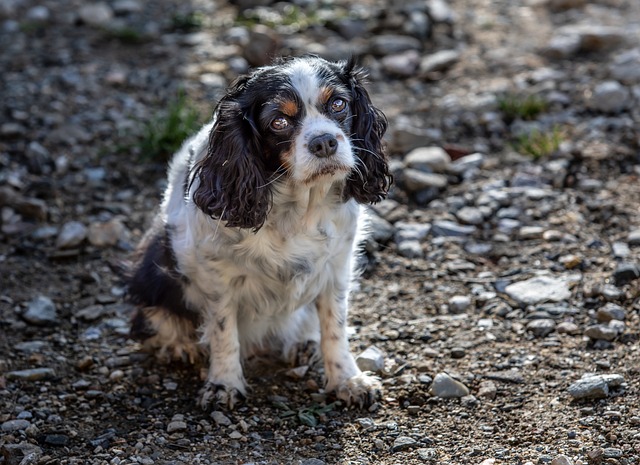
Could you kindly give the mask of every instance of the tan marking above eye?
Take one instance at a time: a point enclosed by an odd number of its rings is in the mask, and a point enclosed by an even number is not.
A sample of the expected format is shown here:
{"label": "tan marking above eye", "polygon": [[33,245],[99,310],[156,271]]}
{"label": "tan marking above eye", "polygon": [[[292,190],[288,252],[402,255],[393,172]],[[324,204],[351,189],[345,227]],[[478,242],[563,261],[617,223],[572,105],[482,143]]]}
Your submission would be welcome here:
{"label": "tan marking above eye", "polygon": [[290,124],[287,118],[283,117],[277,117],[271,121],[270,126],[275,130],[279,131],[284,130],[288,128]]}
{"label": "tan marking above eye", "polygon": [[319,99],[321,104],[326,104],[329,100],[333,94],[333,92],[331,88],[327,87],[324,87],[320,89]]}
{"label": "tan marking above eye", "polygon": [[286,115],[291,117],[295,116],[298,112],[298,106],[295,101],[291,100],[285,100],[280,103],[279,108],[282,113]]}

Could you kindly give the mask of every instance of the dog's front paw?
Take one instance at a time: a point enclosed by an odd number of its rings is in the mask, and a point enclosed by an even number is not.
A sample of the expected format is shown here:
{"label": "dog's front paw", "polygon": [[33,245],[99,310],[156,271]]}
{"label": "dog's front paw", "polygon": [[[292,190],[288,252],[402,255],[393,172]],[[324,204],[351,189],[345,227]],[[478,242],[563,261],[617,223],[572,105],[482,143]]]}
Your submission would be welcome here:
{"label": "dog's front paw", "polygon": [[225,408],[231,410],[240,403],[246,399],[245,395],[241,389],[234,387],[212,382],[207,382],[201,391],[200,396],[200,406],[205,410],[209,410],[218,407]]}
{"label": "dog's front paw", "polygon": [[337,398],[346,402],[347,406],[356,405],[360,408],[365,408],[370,406],[380,398],[382,393],[382,387],[380,382],[377,378],[360,373],[339,383],[335,388],[335,393]]}

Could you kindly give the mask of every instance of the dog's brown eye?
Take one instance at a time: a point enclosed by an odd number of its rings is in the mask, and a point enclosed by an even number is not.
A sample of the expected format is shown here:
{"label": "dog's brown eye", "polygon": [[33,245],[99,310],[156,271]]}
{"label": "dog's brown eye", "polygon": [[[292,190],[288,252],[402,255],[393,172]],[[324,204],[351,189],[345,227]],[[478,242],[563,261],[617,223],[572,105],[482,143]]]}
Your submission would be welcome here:
{"label": "dog's brown eye", "polygon": [[338,113],[343,111],[346,107],[346,101],[340,98],[335,98],[331,103],[331,109],[334,113]]}
{"label": "dog's brown eye", "polygon": [[274,119],[273,119],[271,123],[272,130],[273,129],[277,131],[281,131],[287,129],[289,126],[289,122],[287,118],[283,117],[278,117]]}

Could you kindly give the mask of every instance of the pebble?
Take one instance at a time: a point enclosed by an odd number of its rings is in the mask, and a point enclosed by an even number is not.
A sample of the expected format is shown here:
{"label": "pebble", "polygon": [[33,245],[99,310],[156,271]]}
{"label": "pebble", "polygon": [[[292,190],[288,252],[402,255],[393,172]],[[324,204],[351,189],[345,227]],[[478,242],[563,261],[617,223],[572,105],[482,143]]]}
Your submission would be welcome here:
{"label": "pebble", "polygon": [[433,188],[438,189],[442,189],[446,187],[448,183],[447,177],[443,175],[435,173],[429,173],[414,169],[407,168],[403,172],[402,180],[406,189],[409,193],[415,193],[427,189]]}
{"label": "pebble", "polygon": [[619,263],[613,273],[613,278],[616,286],[621,286],[640,278],[640,270],[636,264],[632,263]]}
{"label": "pebble", "polygon": [[171,434],[172,433],[183,431],[187,429],[187,425],[185,421],[181,420],[173,420],[168,424],[167,429],[167,433]]}
{"label": "pebble", "polygon": [[10,420],[5,422],[0,425],[0,430],[6,433],[14,432],[24,430],[28,428],[32,424],[28,420],[20,419],[16,419],[14,420]]}
{"label": "pebble", "polygon": [[78,12],[80,18],[85,24],[93,26],[105,26],[113,20],[114,13],[110,6],[107,3],[101,2],[89,3],[81,6]]}
{"label": "pebble", "polygon": [[58,324],[58,317],[55,303],[49,298],[45,296],[38,296],[28,303],[26,310],[22,314],[22,318],[29,323],[38,326],[46,326]]}
{"label": "pebble", "polygon": [[527,324],[526,328],[536,337],[541,338],[545,337],[553,332],[556,328],[556,324],[554,320],[542,318],[543,319],[536,319],[532,320]]}
{"label": "pebble", "polygon": [[449,311],[454,314],[461,314],[466,312],[470,307],[472,303],[471,297],[464,295],[455,295],[450,299],[448,303]]}
{"label": "pebble", "polygon": [[622,375],[615,374],[601,375],[586,374],[580,379],[569,386],[568,391],[571,396],[576,400],[589,399],[605,398],[609,396],[611,388],[619,387],[624,381]]}
{"label": "pebble", "polygon": [[626,84],[631,85],[640,83],[640,49],[636,48],[624,52],[614,57],[613,61],[609,67],[609,71],[611,78]]}
{"label": "pebble", "polygon": [[615,258],[620,258],[622,259],[628,257],[631,253],[629,245],[623,242],[615,242],[611,245],[612,253]]}
{"label": "pebble", "polygon": [[497,388],[494,382],[490,381],[482,381],[479,385],[479,389],[477,393],[477,398],[484,398],[492,400],[496,397],[497,393]]}
{"label": "pebble", "polygon": [[50,10],[46,6],[42,5],[38,5],[30,8],[26,13],[26,17],[27,21],[37,23],[44,23],[48,22],[51,16]]}
{"label": "pebble", "polygon": [[410,77],[414,75],[419,63],[419,53],[415,50],[408,50],[398,54],[393,54],[385,56],[380,60],[383,68],[388,74],[400,77]]}
{"label": "pebble", "polygon": [[71,221],[63,225],[59,234],[56,240],[56,247],[60,249],[74,248],[82,243],[86,239],[88,231],[86,227],[81,223],[77,221]]}
{"label": "pebble", "polygon": [[542,276],[538,276],[533,278],[508,285],[505,289],[505,293],[512,299],[522,306],[533,305],[547,301],[558,302],[568,300],[571,296],[571,292],[568,285],[568,280],[558,277]]}
{"label": "pebble", "polygon": [[432,395],[443,398],[460,398],[469,395],[469,389],[464,384],[445,373],[438,373],[434,378],[431,390]]}
{"label": "pebble", "polygon": [[614,303],[608,303],[602,307],[597,310],[596,317],[597,321],[602,323],[606,323],[612,320],[616,320],[623,321],[626,319],[626,310],[622,307]]}
{"label": "pebble", "polygon": [[458,210],[455,214],[456,217],[461,223],[469,225],[474,225],[476,226],[482,224],[484,221],[484,216],[483,212],[479,209],[474,207],[470,207],[466,206]]}
{"label": "pebble", "polygon": [[597,84],[593,91],[590,102],[590,106],[595,110],[607,113],[618,113],[627,108],[630,102],[630,95],[629,90],[617,81],[606,81]]}
{"label": "pebble", "polygon": [[447,171],[451,163],[451,158],[447,152],[440,147],[434,146],[430,147],[422,147],[416,148],[409,152],[404,158],[405,165],[409,168],[427,172],[444,173]]}
{"label": "pebble", "polygon": [[518,234],[518,238],[524,240],[541,239],[544,232],[544,228],[539,226],[524,226],[519,229]]}
{"label": "pebble", "polygon": [[565,455],[559,455],[553,459],[550,463],[552,465],[574,465],[573,461],[570,458]]}
{"label": "pebble", "polygon": [[37,463],[42,454],[42,448],[27,442],[22,442],[18,444],[3,444],[0,449],[0,453],[4,459],[4,465],[29,465],[35,463]]}
{"label": "pebble", "polygon": [[128,232],[122,220],[118,218],[115,218],[109,221],[100,223],[91,223],[87,231],[87,239],[93,246],[102,247],[114,246],[120,241],[126,241],[128,237]]}
{"label": "pebble", "polygon": [[640,229],[636,229],[631,231],[630,231],[627,237],[627,241],[630,246],[640,246]]}
{"label": "pebble", "polygon": [[386,244],[394,236],[395,230],[394,225],[377,215],[372,213],[368,218],[368,228],[371,232],[371,238],[376,242],[380,244]]}
{"label": "pebble", "polygon": [[89,322],[97,320],[106,314],[106,308],[102,305],[91,305],[80,310],[75,313],[76,317]]}
{"label": "pebble", "polygon": [[619,325],[618,320],[611,320],[606,324],[597,324],[588,326],[585,330],[584,334],[593,340],[602,340],[611,342],[621,335],[624,330],[624,322],[619,322],[623,324]]}
{"label": "pebble", "polygon": [[422,47],[421,41],[416,38],[402,35],[384,34],[376,35],[371,39],[370,46],[373,54],[381,56],[401,53],[410,50],[420,50]]}
{"label": "pebble", "polygon": [[420,72],[425,74],[429,73],[446,71],[454,65],[460,60],[460,52],[453,50],[442,50],[426,56],[424,56],[420,62],[419,69]]}
{"label": "pebble", "polygon": [[394,441],[391,451],[392,453],[403,451],[410,450],[417,446],[417,441],[411,437],[405,436],[398,436]]}
{"label": "pebble", "polygon": [[380,349],[375,346],[370,346],[356,357],[356,363],[361,371],[367,371],[375,373],[380,373],[384,370],[385,360],[384,353]]}
{"label": "pebble", "polygon": [[561,334],[564,334],[575,335],[580,333],[580,328],[576,323],[567,321],[566,321],[559,323],[556,327],[556,331]]}
{"label": "pebble", "polygon": [[462,225],[452,221],[446,220],[437,220],[432,225],[432,234],[436,237],[464,237],[472,235],[476,232],[476,227],[472,225]]}
{"label": "pebble", "polygon": [[218,426],[229,426],[233,423],[232,422],[228,417],[221,412],[219,411],[212,411],[210,416]]}

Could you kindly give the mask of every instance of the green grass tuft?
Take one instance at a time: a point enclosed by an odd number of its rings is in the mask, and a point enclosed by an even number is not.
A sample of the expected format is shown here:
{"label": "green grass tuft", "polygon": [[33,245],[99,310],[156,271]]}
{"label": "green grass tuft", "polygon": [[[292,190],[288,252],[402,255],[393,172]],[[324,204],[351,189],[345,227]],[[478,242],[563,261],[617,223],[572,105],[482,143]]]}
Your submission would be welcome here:
{"label": "green grass tuft", "polygon": [[172,30],[178,30],[186,32],[192,32],[201,29],[204,23],[204,17],[203,13],[199,12],[191,12],[187,14],[174,14],[171,19]]}
{"label": "green grass tuft", "polygon": [[547,101],[541,97],[533,95],[524,97],[515,95],[506,95],[498,100],[498,108],[503,114],[505,121],[509,123],[517,119],[528,120],[533,120],[540,114],[548,110],[549,105]]}
{"label": "green grass tuft", "polygon": [[139,150],[143,158],[155,160],[167,160],[182,144],[188,137],[195,133],[201,124],[199,111],[189,103],[184,93],[179,93],[175,101],[170,103],[165,113],[145,123],[139,145]]}
{"label": "green grass tuft", "polygon": [[556,126],[549,132],[542,132],[534,129],[531,133],[522,135],[517,138],[513,144],[514,149],[519,153],[530,156],[537,160],[538,159],[547,157],[553,154],[559,149],[560,145],[564,139],[562,131]]}

